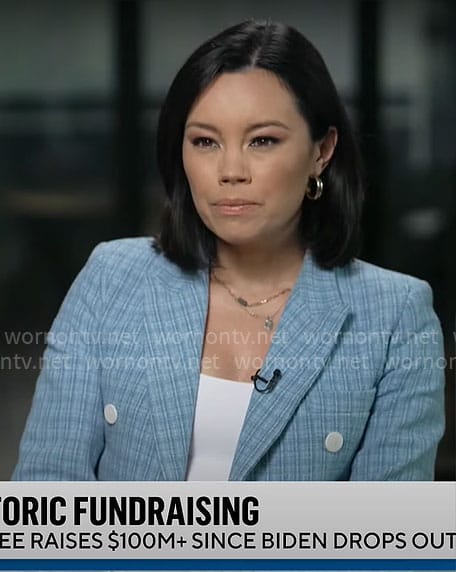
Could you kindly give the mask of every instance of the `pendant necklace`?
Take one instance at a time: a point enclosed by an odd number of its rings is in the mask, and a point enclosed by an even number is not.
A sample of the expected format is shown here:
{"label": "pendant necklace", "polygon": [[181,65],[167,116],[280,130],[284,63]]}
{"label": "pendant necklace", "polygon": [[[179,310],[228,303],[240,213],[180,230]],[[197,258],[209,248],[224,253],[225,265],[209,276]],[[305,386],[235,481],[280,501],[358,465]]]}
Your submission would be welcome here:
{"label": "pendant necklace", "polygon": [[236,295],[226,283],[217,276],[215,271],[213,269],[212,274],[215,281],[220,284],[239,305],[252,317],[264,320],[263,326],[267,331],[271,331],[274,327],[274,321],[273,319],[283,305],[284,301],[272,314],[267,315],[266,317],[258,315],[258,314],[250,310],[249,308],[261,306],[279,297],[286,293],[291,291],[291,288],[286,288],[266,298],[261,299],[255,302],[248,302],[244,297]]}

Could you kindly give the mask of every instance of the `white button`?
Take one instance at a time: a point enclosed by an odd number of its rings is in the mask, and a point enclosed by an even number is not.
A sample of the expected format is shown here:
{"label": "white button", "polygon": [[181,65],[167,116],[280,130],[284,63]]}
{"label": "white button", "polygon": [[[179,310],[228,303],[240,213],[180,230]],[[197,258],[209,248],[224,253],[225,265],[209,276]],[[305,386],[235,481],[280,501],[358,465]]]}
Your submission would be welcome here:
{"label": "white button", "polygon": [[112,404],[107,404],[104,409],[104,416],[107,423],[111,425],[116,423],[118,416],[118,415],[116,407]]}
{"label": "white button", "polygon": [[338,432],[331,432],[326,436],[325,443],[326,450],[332,453],[336,453],[342,448],[343,444],[343,436]]}

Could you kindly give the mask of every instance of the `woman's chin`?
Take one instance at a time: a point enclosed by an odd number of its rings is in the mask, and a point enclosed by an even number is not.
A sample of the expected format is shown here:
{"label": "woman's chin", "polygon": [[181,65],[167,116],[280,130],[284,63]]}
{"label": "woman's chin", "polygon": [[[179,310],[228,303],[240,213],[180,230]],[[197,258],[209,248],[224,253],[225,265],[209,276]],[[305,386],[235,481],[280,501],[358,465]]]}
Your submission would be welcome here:
{"label": "woman's chin", "polygon": [[267,247],[267,242],[265,237],[257,235],[243,235],[238,233],[236,234],[216,234],[217,240],[224,246],[228,246],[236,248],[244,248],[248,249],[261,247],[263,248]]}

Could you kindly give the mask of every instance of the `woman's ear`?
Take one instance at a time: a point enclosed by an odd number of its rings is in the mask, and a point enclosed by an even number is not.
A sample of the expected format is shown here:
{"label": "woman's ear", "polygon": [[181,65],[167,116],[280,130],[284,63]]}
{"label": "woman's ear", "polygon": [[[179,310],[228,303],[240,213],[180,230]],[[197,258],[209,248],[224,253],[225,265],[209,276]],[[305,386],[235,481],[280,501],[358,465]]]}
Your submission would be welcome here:
{"label": "woman's ear", "polygon": [[328,130],[326,134],[317,144],[316,174],[318,176],[320,175],[329,163],[333,154],[337,144],[338,136],[337,129],[331,125]]}

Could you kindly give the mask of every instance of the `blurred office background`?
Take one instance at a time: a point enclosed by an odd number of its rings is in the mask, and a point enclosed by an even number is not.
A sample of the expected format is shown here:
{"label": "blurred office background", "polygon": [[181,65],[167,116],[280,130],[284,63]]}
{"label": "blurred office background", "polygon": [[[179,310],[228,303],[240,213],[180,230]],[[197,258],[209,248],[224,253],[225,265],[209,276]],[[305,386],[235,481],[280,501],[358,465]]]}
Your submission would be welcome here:
{"label": "blurred office background", "polygon": [[171,79],[188,54],[211,34],[248,17],[280,19],[295,26],[315,43],[325,58],[361,139],[368,171],[369,197],[366,206],[364,259],[429,280],[435,294],[435,306],[445,331],[447,367],[447,431],[438,454],[437,479],[455,479],[455,425],[456,205],[456,147],[454,143],[456,124],[456,4],[451,0],[235,0],[216,2],[211,0],[0,0],[0,405],[0,480],[9,478],[16,459],[17,447],[33,392],[46,333],[67,289],[96,243],[113,238],[151,234],[156,227],[163,196],[156,166],[154,137],[159,107]]}

